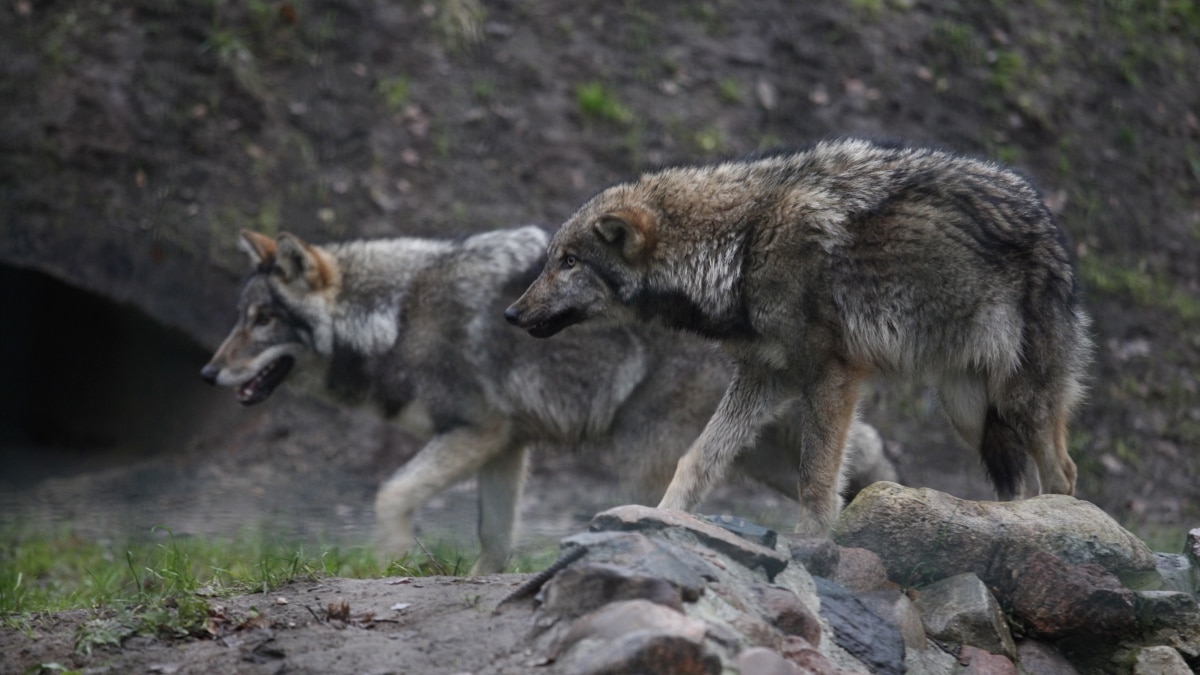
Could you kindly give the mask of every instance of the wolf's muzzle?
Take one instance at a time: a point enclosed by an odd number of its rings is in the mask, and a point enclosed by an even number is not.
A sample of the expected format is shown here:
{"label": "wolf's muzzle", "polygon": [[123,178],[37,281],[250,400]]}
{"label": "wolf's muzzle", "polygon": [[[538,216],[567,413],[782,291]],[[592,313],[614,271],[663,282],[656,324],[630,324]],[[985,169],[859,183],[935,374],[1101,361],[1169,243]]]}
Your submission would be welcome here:
{"label": "wolf's muzzle", "polygon": [[219,374],[221,369],[217,366],[215,364],[209,363],[201,370],[200,375],[204,381],[211,385],[216,385]]}

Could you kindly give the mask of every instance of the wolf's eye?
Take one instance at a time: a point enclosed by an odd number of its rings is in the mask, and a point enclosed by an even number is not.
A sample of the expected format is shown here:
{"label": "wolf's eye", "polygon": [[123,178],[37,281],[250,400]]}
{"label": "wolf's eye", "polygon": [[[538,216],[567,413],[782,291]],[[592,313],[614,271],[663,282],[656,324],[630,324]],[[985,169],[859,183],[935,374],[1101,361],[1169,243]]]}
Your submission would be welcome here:
{"label": "wolf's eye", "polygon": [[567,255],[563,261],[564,266],[568,268],[572,268],[576,265],[577,261],[576,257],[572,255]]}
{"label": "wolf's eye", "polygon": [[268,325],[274,318],[273,314],[269,311],[260,311],[255,314],[253,324],[258,327],[259,327]]}

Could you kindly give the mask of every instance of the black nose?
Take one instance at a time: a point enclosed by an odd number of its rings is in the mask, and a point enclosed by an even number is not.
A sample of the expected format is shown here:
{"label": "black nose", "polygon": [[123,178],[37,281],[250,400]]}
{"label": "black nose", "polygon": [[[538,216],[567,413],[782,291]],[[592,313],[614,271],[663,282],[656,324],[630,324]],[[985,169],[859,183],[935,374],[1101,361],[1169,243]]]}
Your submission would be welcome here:
{"label": "black nose", "polygon": [[520,311],[515,308],[515,306],[511,306],[505,310],[504,315],[506,320],[513,325],[519,325],[520,319]]}
{"label": "black nose", "polygon": [[204,381],[212,385],[217,384],[217,380],[220,370],[220,368],[210,363],[203,368],[200,373],[201,376]]}

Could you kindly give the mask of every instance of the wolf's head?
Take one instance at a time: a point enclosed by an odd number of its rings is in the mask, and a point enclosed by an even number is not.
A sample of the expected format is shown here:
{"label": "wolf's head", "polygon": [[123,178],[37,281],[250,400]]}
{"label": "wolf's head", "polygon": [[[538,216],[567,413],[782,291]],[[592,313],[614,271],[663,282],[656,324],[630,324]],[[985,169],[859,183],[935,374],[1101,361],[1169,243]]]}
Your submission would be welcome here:
{"label": "wolf's head", "polygon": [[282,234],[276,239],[243,230],[238,245],[250,258],[254,271],[244,286],[238,304],[238,321],[211,360],[201,371],[202,378],[211,384],[233,387],[240,402],[247,406],[263,401],[286,379],[298,361],[315,354],[328,353],[330,340],[330,306],[336,294],[340,279],[336,261],[323,249],[306,243],[294,235]]}
{"label": "wolf's head", "polygon": [[635,314],[630,303],[644,284],[645,268],[654,251],[656,217],[653,211],[626,197],[625,186],[617,186],[600,194],[586,204],[559,229],[549,246],[546,266],[538,277],[518,300],[505,311],[505,317],[511,323],[540,338],[552,336],[567,327],[588,320],[603,319],[610,323],[621,323],[631,320]]}

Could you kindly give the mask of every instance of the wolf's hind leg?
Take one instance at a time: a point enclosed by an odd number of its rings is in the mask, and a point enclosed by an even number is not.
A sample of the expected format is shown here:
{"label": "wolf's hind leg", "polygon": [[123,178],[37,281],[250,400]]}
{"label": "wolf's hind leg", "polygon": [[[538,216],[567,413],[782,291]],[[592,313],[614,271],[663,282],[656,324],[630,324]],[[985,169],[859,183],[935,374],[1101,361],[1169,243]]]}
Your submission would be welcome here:
{"label": "wolf's hind leg", "polygon": [[511,551],[516,523],[519,502],[521,498],[526,472],[528,449],[521,444],[504,450],[485,463],[479,471],[479,516],[478,533],[481,544],[481,553],[472,570],[472,574],[488,574],[501,572]]}
{"label": "wolf's hind leg", "polygon": [[986,384],[982,376],[966,374],[954,374],[943,377],[940,383],[939,392],[944,413],[960,436],[972,449],[979,451],[982,441],[986,415],[988,406]]}
{"label": "wolf's hind leg", "polygon": [[1067,435],[1067,412],[1060,406],[1048,423],[1039,428],[1030,447],[1033,458],[1038,470],[1041,493],[1073,495],[1077,472],[1075,462],[1069,457]]}
{"label": "wolf's hind leg", "polygon": [[[1005,392],[988,408],[982,452],[986,466],[1001,498],[1011,498],[1019,495],[1024,483],[1024,473],[1027,459],[1032,459],[1037,469],[1041,493],[1074,494],[1076,467],[1068,452],[1067,438],[1068,404],[1056,389],[1041,382],[1032,385],[1029,378],[1014,377],[1007,383]],[[1016,488],[1008,493],[1005,488]]]}
{"label": "wolf's hind leg", "polygon": [[490,459],[503,451],[510,443],[511,430],[505,420],[491,425],[462,427],[435,436],[382,486],[376,495],[375,510],[377,534],[377,556],[385,562],[409,552],[415,542],[412,525],[412,514],[430,498],[478,470]]}

